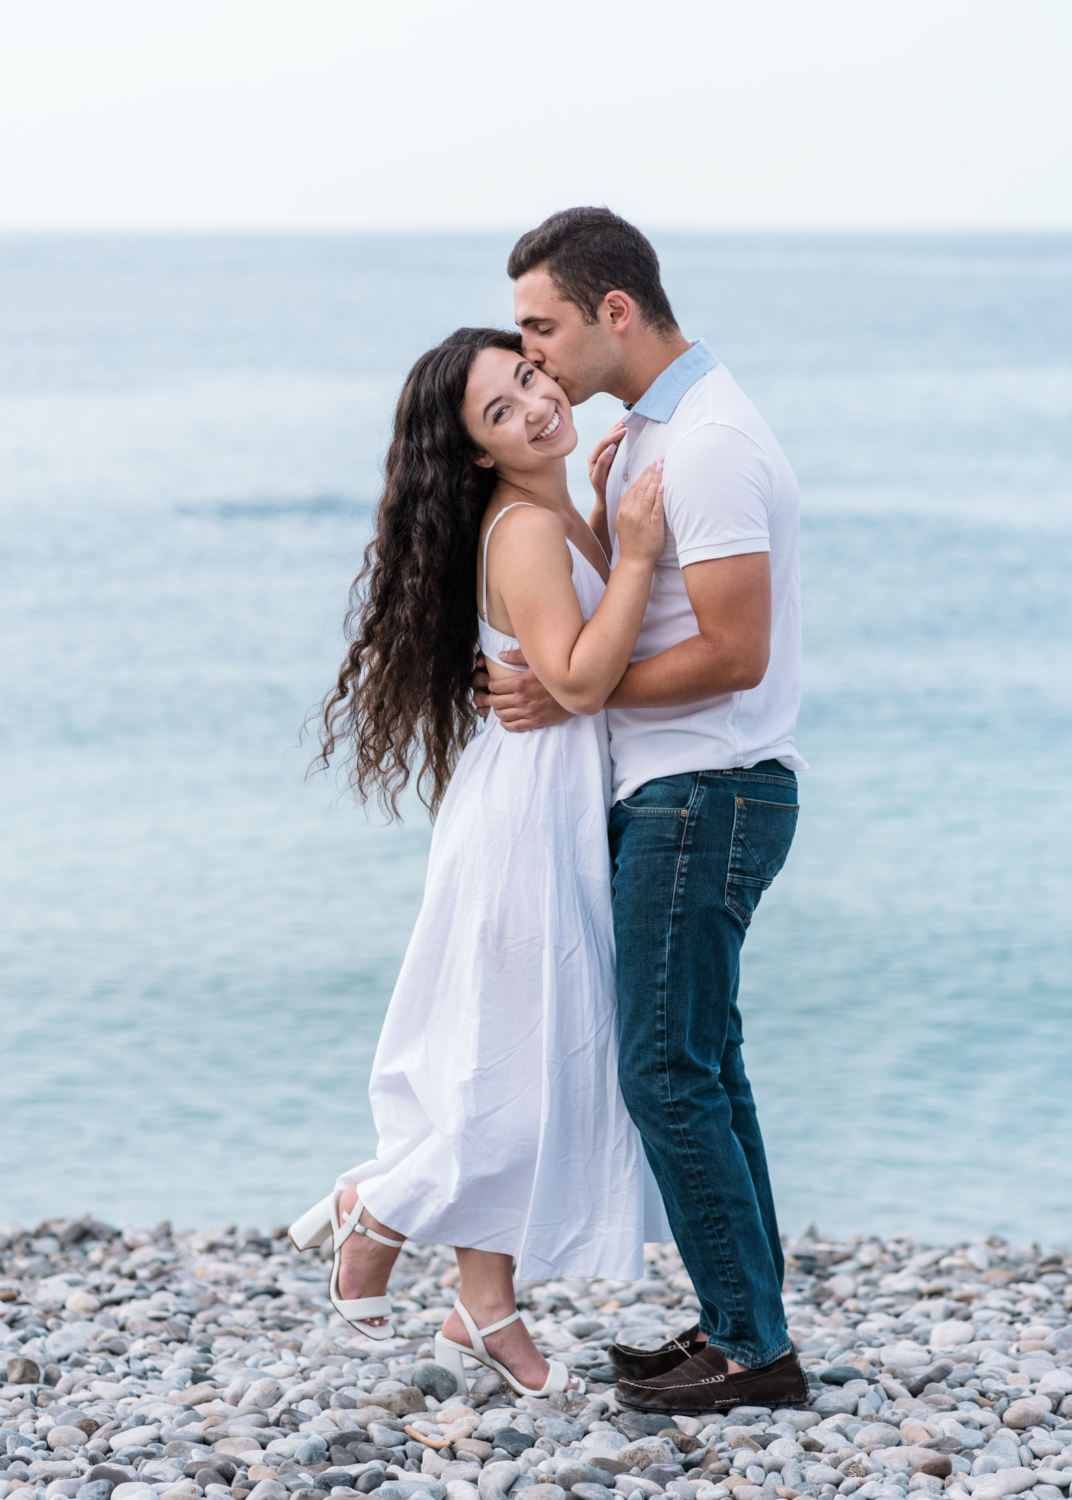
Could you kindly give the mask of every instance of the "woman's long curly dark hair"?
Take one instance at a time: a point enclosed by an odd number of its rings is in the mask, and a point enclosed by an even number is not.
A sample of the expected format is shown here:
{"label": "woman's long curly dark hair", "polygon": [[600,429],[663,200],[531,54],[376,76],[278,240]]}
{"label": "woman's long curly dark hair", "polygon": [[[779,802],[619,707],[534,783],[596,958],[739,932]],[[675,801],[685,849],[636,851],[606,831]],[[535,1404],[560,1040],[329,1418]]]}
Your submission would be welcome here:
{"label": "woman's long curly dark hair", "polygon": [[338,746],[345,741],[349,784],[363,802],[374,794],[390,815],[398,816],[398,800],[418,760],[417,791],[434,815],[460,753],[477,726],[470,689],[477,644],[475,585],[479,529],[497,478],[494,470],[474,464],[481,451],[463,426],[460,411],[473,361],[486,347],[520,351],[520,336],[503,330],[462,328],[420,358],[409,373],[398,401],[374,535],[352,588],[345,629],[351,643],[334,687],[324,700],[320,733],[321,752],[312,766],[324,769]]}

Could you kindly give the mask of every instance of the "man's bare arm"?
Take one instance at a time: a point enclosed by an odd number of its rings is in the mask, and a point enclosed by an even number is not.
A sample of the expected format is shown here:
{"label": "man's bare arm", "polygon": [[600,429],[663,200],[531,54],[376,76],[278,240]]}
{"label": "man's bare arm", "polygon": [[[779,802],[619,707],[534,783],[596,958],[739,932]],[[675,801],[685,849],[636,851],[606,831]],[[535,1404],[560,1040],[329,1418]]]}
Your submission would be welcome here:
{"label": "man's bare arm", "polygon": [[[757,553],[687,565],[682,573],[700,633],[647,660],[631,664],[607,701],[608,707],[677,707],[760,685],[769,661],[771,600],[769,554]],[[479,708],[492,707],[508,731],[524,731],[563,721],[568,716],[531,672],[526,671],[488,687],[482,681],[476,699]],[[502,660],[521,666],[525,661],[519,652],[506,652]]]}
{"label": "man's bare arm", "polygon": [[607,701],[607,707],[619,708],[680,706],[758,686],[766,672],[770,653],[771,599],[769,553],[752,554],[691,564],[682,569],[687,592],[700,632],[650,659],[631,664]]}

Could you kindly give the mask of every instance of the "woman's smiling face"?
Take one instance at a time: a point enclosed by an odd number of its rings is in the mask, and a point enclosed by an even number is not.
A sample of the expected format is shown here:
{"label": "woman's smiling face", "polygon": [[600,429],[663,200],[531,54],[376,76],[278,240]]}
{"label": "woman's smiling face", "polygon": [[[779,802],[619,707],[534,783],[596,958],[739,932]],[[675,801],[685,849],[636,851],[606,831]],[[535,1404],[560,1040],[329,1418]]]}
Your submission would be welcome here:
{"label": "woman's smiling face", "polygon": [[520,354],[508,349],[486,348],[477,355],[470,372],[461,414],[468,432],[485,457],[477,462],[503,470],[531,470],[553,460],[564,459],[578,443],[569,401],[557,383]]}

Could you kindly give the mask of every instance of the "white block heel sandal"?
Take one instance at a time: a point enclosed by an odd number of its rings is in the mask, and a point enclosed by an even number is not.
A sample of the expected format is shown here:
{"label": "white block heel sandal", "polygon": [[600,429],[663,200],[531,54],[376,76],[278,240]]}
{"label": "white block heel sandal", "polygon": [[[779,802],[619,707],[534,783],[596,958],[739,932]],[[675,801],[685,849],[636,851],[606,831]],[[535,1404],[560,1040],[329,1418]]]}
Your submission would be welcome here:
{"label": "white block heel sandal", "polygon": [[[290,1227],[289,1237],[299,1251],[321,1246],[332,1236],[334,1253],[329,1286],[329,1299],[335,1308],[348,1323],[373,1340],[383,1340],[394,1336],[395,1330],[390,1318],[391,1298],[387,1295],[346,1300],[339,1298],[338,1286],[342,1247],[350,1234],[356,1233],[389,1247],[399,1248],[406,1242],[385,1236],[359,1223],[363,1205],[359,1196],[351,1212],[340,1222],[338,1212],[338,1196],[333,1192],[305,1214]],[[374,1317],[385,1317],[389,1320],[381,1326],[364,1321]]]}
{"label": "white block heel sandal", "polygon": [[571,1388],[569,1372],[564,1364],[557,1360],[549,1360],[549,1373],[544,1385],[538,1390],[523,1386],[507,1367],[488,1353],[482,1338],[508,1326],[521,1317],[521,1312],[517,1310],[507,1317],[482,1329],[477,1329],[475,1322],[459,1299],[453,1305],[464,1324],[472,1342],[472,1347],[459,1344],[440,1333],[435,1338],[435,1362],[450,1370],[458,1382],[459,1390],[468,1390],[468,1380],[462,1359],[468,1355],[496,1372],[520,1395],[538,1397],[571,1390],[577,1394],[585,1394],[585,1383],[581,1381]]}

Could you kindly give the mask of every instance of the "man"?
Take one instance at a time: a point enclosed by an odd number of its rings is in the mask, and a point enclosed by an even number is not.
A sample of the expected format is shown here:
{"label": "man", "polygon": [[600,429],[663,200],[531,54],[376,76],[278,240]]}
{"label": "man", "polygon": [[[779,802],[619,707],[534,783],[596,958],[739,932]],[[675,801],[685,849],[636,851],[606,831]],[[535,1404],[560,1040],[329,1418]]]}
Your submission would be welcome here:
{"label": "man", "polygon": [[[508,264],[526,356],[559,382],[574,406],[601,390],[621,398],[628,410],[606,482],[606,520],[611,538],[622,492],[650,461],[663,458],[667,538],[632,664],[607,704],[614,772],[610,827],[618,972],[621,1089],[657,1179],[679,1249],[701,1304],[700,1329],[656,1354],[617,1350],[620,1398],[632,1406],[671,1413],[807,1401],[807,1383],[788,1338],[780,1291],[784,1266],[762,1140],[741,1056],[742,1030],[737,1000],[740,951],[755,906],[786,858],[797,818],[796,770],[805,767],[792,742],[801,689],[797,484],[787,461],[761,417],[702,341],[691,343],[681,334],[662,286],[656,254],[640,232],[605,208],[576,208],[556,214],[517,241]],[[566,716],[530,672],[481,695],[511,731],[543,727]],[[610,461],[610,448],[594,470],[597,487]]]}

